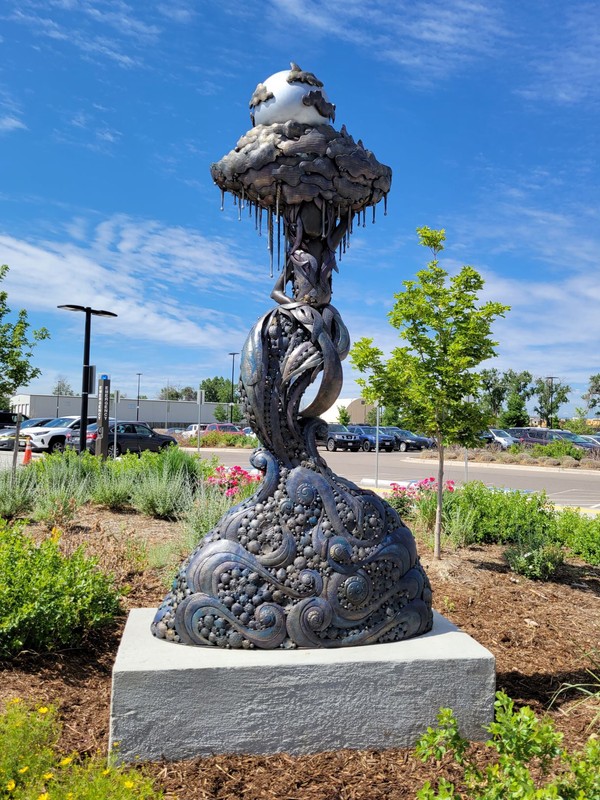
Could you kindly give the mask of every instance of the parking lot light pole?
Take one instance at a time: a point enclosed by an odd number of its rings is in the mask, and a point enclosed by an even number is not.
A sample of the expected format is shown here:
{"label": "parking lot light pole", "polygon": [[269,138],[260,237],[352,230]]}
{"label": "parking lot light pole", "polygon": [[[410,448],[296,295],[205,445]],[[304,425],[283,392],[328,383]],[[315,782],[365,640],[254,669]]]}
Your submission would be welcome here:
{"label": "parking lot light pole", "polygon": [[79,453],[86,449],[88,404],[89,386],[90,362],[91,316],[117,317],[117,314],[109,311],[84,306],[67,304],[57,306],[58,308],[73,311],[85,313],[84,345],[83,358],[81,405],[80,438]]}
{"label": "parking lot light pole", "polygon": [[142,373],[138,372],[137,375],[137,391],[136,414],[136,421],[139,421],[140,401],[140,380]]}
{"label": "parking lot light pole", "polygon": [[230,424],[233,420],[234,390],[234,383],[235,357],[240,353],[236,352],[230,352],[229,355],[232,356],[232,363],[231,386],[230,414]]}
{"label": "parking lot light pole", "polygon": [[549,423],[548,427],[552,429],[553,405],[554,381],[558,379],[556,376],[547,376],[546,379],[547,384],[549,387]]}

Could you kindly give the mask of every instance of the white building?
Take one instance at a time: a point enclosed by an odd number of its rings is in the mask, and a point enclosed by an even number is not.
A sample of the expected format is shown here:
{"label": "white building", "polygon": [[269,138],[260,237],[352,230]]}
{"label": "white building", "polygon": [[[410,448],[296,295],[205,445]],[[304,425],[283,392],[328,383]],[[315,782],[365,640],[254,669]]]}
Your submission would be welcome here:
{"label": "white building", "polygon": [[346,408],[350,416],[350,424],[361,425],[366,424],[367,420],[367,414],[375,407],[361,398],[347,398],[340,399],[326,412],[321,415],[322,419],[328,423],[334,423],[338,422],[338,415],[341,407]]}
{"label": "white building", "polygon": [[[139,420],[157,428],[187,427],[191,423],[206,423],[215,422],[214,411],[218,403],[198,403],[194,401],[172,401],[139,399],[139,417],[137,413],[137,401],[135,397],[120,399],[115,410],[114,400],[111,400],[110,415],[121,420]],[[29,394],[16,394],[11,399],[11,410],[22,413],[28,417],[55,417],[81,414],[81,396],[72,396]],[[88,399],[88,412],[90,416],[95,416],[97,408],[97,395],[90,395]]]}

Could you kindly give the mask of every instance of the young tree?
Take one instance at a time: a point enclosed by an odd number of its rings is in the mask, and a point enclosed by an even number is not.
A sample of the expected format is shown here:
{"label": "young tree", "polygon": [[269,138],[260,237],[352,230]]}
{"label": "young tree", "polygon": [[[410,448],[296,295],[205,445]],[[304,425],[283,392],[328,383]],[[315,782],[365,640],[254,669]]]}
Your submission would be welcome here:
{"label": "young tree", "polygon": [[[8,407],[11,397],[19,387],[25,385],[40,375],[42,370],[31,366],[31,361],[36,343],[50,337],[46,327],[31,331],[32,340],[28,338],[29,325],[27,312],[24,308],[19,311],[15,322],[4,321],[11,312],[7,304],[8,293],[0,290],[0,407]],[[4,278],[10,268],[5,264],[0,266],[0,283]]]}
{"label": "young tree", "polygon": [[404,291],[395,295],[395,304],[389,315],[390,322],[407,344],[394,349],[389,359],[384,362],[382,350],[373,346],[372,339],[360,339],[351,350],[351,361],[360,372],[369,373],[369,379],[359,379],[367,399],[401,406],[422,432],[434,436],[438,447],[438,486],[434,552],[436,559],[441,557],[441,519],[444,479],[444,445],[459,439],[464,442],[475,441],[483,428],[487,426],[489,418],[475,402],[481,387],[481,377],[474,371],[482,362],[494,356],[496,343],[491,337],[491,326],[496,318],[504,315],[508,307],[496,302],[487,302],[478,307],[478,296],[484,285],[483,280],[474,268],[466,265],[452,278],[440,267],[437,258],[445,240],[445,232],[424,227],[417,230],[420,244],[432,250],[433,258],[425,269],[417,272],[417,280],[403,281]]}
{"label": "young tree", "polygon": [[534,389],[532,385],[533,377],[531,373],[527,371],[516,372],[512,370],[507,370],[503,375],[503,381],[507,388],[509,394],[514,392],[519,395],[526,401],[532,397],[534,393]]}
{"label": "young tree", "polygon": [[530,419],[526,407],[524,398],[517,391],[511,391],[508,397],[506,410],[501,413],[499,419],[499,424],[501,428],[521,427],[529,425]]}
{"label": "young tree", "polygon": [[182,399],[181,395],[181,391],[176,387],[168,385],[162,388],[159,393],[158,399],[162,400],[177,401]]}
{"label": "young tree", "polygon": [[481,370],[480,374],[482,390],[482,402],[485,409],[489,411],[494,418],[498,418],[508,390],[507,385],[503,377],[496,368]]}
{"label": "young tree", "polygon": [[75,393],[66,377],[63,375],[58,375],[56,383],[52,390],[52,394],[56,396],[75,396]]}
{"label": "young tree", "polygon": [[558,420],[558,411],[561,405],[567,402],[572,388],[566,384],[561,383],[554,378],[539,378],[535,381],[534,388],[534,394],[537,398],[538,404],[534,409],[549,428],[555,427],[552,422]]}
{"label": "young tree", "polygon": [[197,401],[197,390],[190,386],[186,386],[181,389],[180,394],[181,395],[180,399],[187,401]]}
{"label": "young tree", "polygon": [[[216,376],[212,378],[205,379],[201,382],[200,387],[205,393],[205,402],[226,403],[231,402],[231,393],[232,385],[231,380],[220,376]],[[234,402],[236,401],[237,393],[234,386]]]}
{"label": "young tree", "polygon": [[213,413],[216,421],[221,423],[229,421],[229,407],[222,404],[218,404],[215,408]]}
{"label": "young tree", "polygon": [[348,411],[347,407],[340,406],[338,410],[337,421],[344,426],[349,424],[351,421],[351,417]]}
{"label": "young tree", "polygon": [[590,376],[587,392],[582,395],[582,399],[586,402],[586,410],[597,409],[595,412],[596,417],[600,415],[600,409],[597,408],[600,406],[600,373]]}

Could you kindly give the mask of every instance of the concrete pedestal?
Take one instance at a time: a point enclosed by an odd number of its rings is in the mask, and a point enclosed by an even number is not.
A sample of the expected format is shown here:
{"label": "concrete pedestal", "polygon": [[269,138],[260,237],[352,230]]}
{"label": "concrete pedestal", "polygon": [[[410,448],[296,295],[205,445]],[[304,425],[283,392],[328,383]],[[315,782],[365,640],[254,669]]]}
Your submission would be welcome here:
{"label": "concrete pedestal", "polygon": [[237,651],[179,645],[154,638],[149,631],[155,609],[136,609],[130,613],[114,667],[111,712],[111,745],[117,741],[120,760],[177,760],[222,753],[266,754],[280,752],[303,754],[347,748],[361,749],[411,746],[429,725],[434,725],[440,706],[451,707],[458,718],[462,734],[472,740],[485,738],[483,727],[492,720],[495,685],[495,661],[491,653],[436,612],[432,632],[404,642],[326,650]]}

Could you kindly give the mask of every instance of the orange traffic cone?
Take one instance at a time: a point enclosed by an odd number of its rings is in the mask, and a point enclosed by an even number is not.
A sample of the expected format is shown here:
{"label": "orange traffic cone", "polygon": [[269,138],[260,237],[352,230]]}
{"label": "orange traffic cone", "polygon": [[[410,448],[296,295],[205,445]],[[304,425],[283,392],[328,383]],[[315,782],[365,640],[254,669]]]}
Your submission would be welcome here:
{"label": "orange traffic cone", "polygon": [[23,460],[22,464],[25,465],[29,464],[32,460],[32,453],[31,442],[29,437],[27,437]]}

